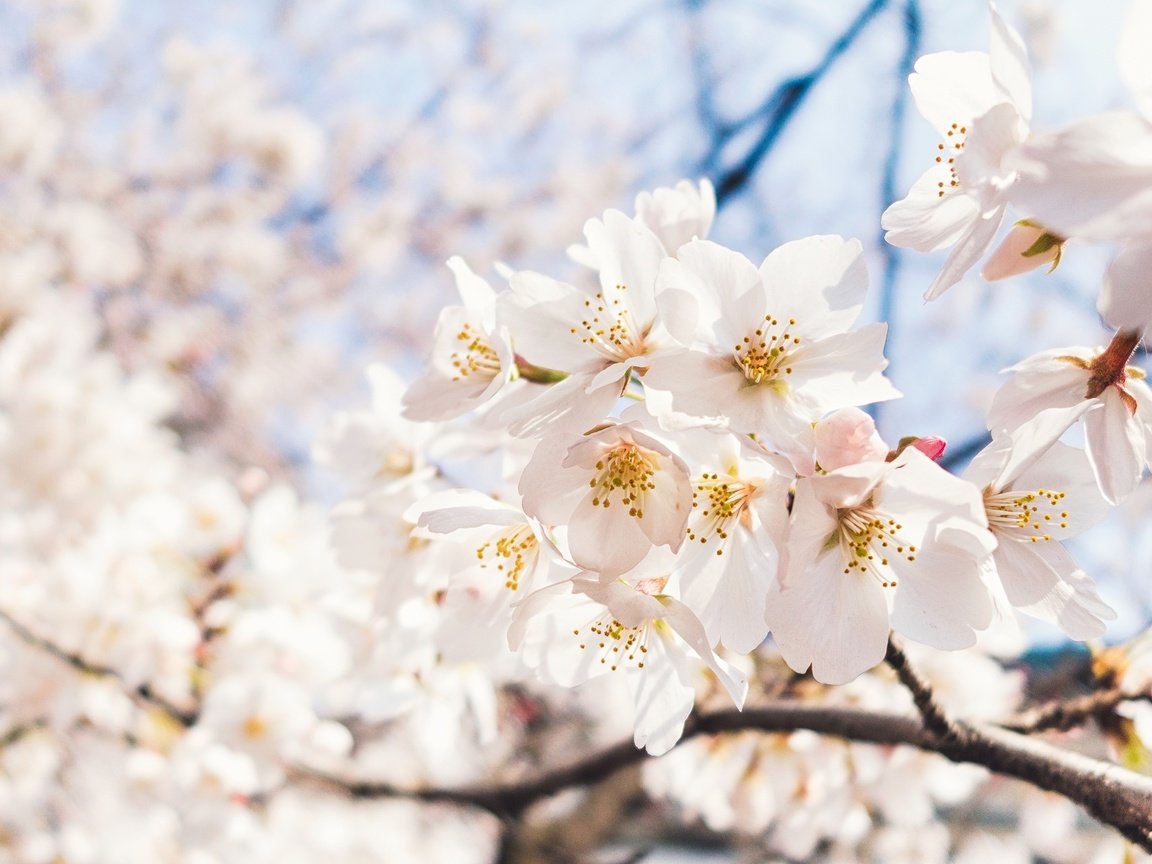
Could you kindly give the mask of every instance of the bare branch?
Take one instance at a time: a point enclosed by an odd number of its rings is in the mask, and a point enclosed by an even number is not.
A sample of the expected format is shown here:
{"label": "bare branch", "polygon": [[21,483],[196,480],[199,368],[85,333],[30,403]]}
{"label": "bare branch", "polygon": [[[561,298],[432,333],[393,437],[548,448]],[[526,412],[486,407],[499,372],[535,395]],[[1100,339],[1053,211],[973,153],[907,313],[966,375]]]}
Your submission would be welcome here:
{"label": "bare branch", "polygon": [[118,671],[113,668],[89,662],[83,658],[64,649],[49,640],[34,633],[6,612],[0,609],[0,619],[23,641],[29,645],[43,651],[81,673],[95,676],[111,678],[118,682],[126,694],[135,701],[161,710],[182,726],[188,727],[195,724],[198,712],[180,708],[154,692],[147,682],[133,688],[125,682]]}
{"label": "bare branch", "polygon": [[895,633],[890,633],[885,661],[895,671],[900,682],[911,692],[915,704],[929,732],[941,738],[952,738],[957,736],[958,732],[954,724],[936,700],[929,684],[910,664],[899,639]]}
{"label": "bare branch", "polygon": [[1111,711],[1120,703],[1126,701],[1152,701],[1152,693],[1126,691],[1120,687],[1101,691],[1073,699],[1049,703],[1026,711],[1001,723],[1002,727],[1013,731],[1028,734],[1049,730],[1066,731],[1085,724],[1089,721]]}

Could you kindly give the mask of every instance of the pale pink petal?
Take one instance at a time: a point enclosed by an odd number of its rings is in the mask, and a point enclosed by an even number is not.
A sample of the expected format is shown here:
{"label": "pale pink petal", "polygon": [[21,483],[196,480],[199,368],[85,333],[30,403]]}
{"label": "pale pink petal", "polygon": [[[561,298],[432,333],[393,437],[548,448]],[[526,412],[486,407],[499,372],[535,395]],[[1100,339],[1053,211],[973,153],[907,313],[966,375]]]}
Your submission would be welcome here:
{"label": "pale pink petal", "polygon": [[979,560],[973,558],[969,551],[935,543],[917,551],[914,562],[898,555],[892,557],[893,570],[899,575],[892,611],[892,628],[904,636],[930,646],[950,650],[968,647],[976,643],[976,632],[991,623],[992,602],[979,574]]}
{"label": "pale pink petal", "polygon": [[658,599],[665,609],[665,619],[678,635],[712,671],[733,700],[737,707],[742,708],[748,691],[748,682],[746,676],[737,669],[715,655],[705,631],[698,618],[687,605],[669,596],[662,596]]}
{"label": "pale pink petal", "polygon": [[1056,259],[1060,252],[1060,244],[1053,244],[1047,251],[1029,256],[1024,255],[1046,232],[1044,228],[1027,224],[1016,224],[985,262],[980,274],[986,281],[996,281],[1025,273],[1042,266],[1049,265]]}
{"label": "pale pink petal", "polygon": [[1129,0],[1126,17],[1121,28],[1118,49],[1118,58],[1121,75],[1134,96],[1138,107],[1145,117],[1152,121],[1152,51],[1148,50],[1152,42],[1152,5],[1145,0]]}
{"label": "pale pink petal", "polygon": [[771,252],[760,265],[759,272],[768,299],[766,312],[781,320],[796,318],[791,330],[804,339],[819,338],[827,333],[845,330],[852,326],[859,314],[867,291],[867,273],[859,241],[832,235],[818,235],[786,243]]}
{"label": "pale pink petal", "polygon": [[886,653],[889,628],[888,609],[884,591],[875,579],[855,573],[846,575],[838,546],[825,553],[769,599],[767,620],[781,654],[787,664],[797,672],[804,672],[811,666],[813,677],[825,684],[847,683],[882,661]]}
{"label": "pale pink petal", "polygon": [[1085,438],[1087,455],[1102,493],[1109,502],[1117,503],[1133,491],[1144,472],[1146,443],[1144,430],[1114,387],[1109,387],[1102,396],[1102,404],[1085,414]]}
{"label": "pale pink petal", "polygon": [[1080,571],[1069,553],[1057,541],[1030,543],[1009,540],[1001,543],[994,556],[998,573],[1010,603],[1027,613],[1058,626],[1071,638],[1081,640],[1096,638],[1104,634],[1106,628],[1105,621],[1114,619],[1117,615],[1098,595],[1089,578]]}
{"label": "pale pink petal", "polygon": [[1110,265],[1105,275],[1097,307],[1105,321],[1114,328],[1128,330],[1145,330],[1152,321],[1152,240],[1142,239],[1127,243]]}

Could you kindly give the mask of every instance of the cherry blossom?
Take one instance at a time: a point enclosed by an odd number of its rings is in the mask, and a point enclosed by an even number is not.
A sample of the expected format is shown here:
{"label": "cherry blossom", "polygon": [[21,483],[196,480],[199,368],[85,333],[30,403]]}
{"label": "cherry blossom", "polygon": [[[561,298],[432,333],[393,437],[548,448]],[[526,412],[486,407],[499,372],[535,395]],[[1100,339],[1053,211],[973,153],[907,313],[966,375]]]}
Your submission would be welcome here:
{"label": "cherry blossom", "polygon": [[1002,469],[1010,462],[1012,441],[1001,437],[975,458],[963,477],[981,488],[989,526],[998,541],[991,562],[1012,606],[1061,627],[1072,639],[1087,639],[1103,635],[1106,621],[1116,618],[1115,613],[1097,594],[1094,583],[1075,563],[1060,541],[1083,531],[1102,519],[1107,509],[1083,452],[1057,442],[1030,464],[1022,467],[1018,462],[1012,475]]}
{"label": "cherry blossom", "polygon": [[684,542],[692,499],[688,468],[680,457],[634,422],[610,422],[580,437],[558,432],[541,440],[518,482],[525,512],[549,526],[567,526],[566,538],[572,560],[580,567],[613,577],[633,568],[653,546],[666,546],[675,552]]}
{"label": "cherry blossom", "polygon": [[769,597],[767,621],[784,658],[797,672],[810,668],[818,682],[841,683],[851,680],[884,659],[890,629],[933,647],[955,649],[975,644],[975,633],[991,621],[992,603],[979,575],[981,563],[993,549],[977,488],[945,472],[914,448],[908,448],[894,462],[864,461],[798,480],[780,588]]}
{"label": "cherry blossom", "polygon": [[711,642],[741,653],[750,652],[764,640],[768,630],[764,615],[767,598],[775,580],[787,526],[787,496],[792,473],[787,461],[768,452],[747,439],[707,430],[693,430],[678,437],[682,454],[692,467],[692,510],[687,523],[687,539],[676,568],[683,599],[701,618]]}
{"label": "cherry blossom", "polygon": [[665,752],[677,742],[695,701],[696,675],[704,666],[712,671],[739,708],[747,692],[747,679],[713,652],[701,623],[685,604],[663,591],[668,576],[654,576],[648,571],[659,572],[665,559],[658,554],[634,574],[642,576],[635,581],[576,578],[534,593],[521,604],[509,635],[510,646],[520,651],[526,663],[545,681],[571,687],[596,675],[619,672],[625,674],[633,695],[635,710],[635,743],[655,756]]}
{"label": "cherry blossom", "polygon": [[1127,364],[1139,340],[1138,333],[1118,332],[1106,350],[1077,347],[1054,349],[1037,354],[1007,369],[1016,375],[998,391],[988,414],[988,427],[996,433],[1007,433],[1013,437],[1013,453],[1003,471],[1011,477],[1036,458],[1076,422],[1083,418],[1086,453],[1103,496],[1112,504],[1129,494],[1136,486],[1150,457],[1152,410],[1152,392],[1144,382],[1145,372]]}
{"label": "cherry blossom", "polygon": [[593,293],[526,270],[511,274],[511,289],[500,304],[498,316],[510,332],[517,355],[534,366],[558,371],[563,380],[501,415],[516,434],[537,434],[549,424],[564,423],[571,428],[586,428],[606,416],[627,387],[634,367],[644,367],[667,341],[657,320],[654,291],[657,272],[665,253],[660,240],[647,227],[617,211],[607,211],[601,219],[588,220],[585,230],[590,252],[597,264],[600,289]]}
{"label": "cherry blossom", "polygon": [[694,241],[661,265],[658,299],[664,324],[685,350],[655,359],[643,379],[645,389],[667,393],[668,406],[654,398],[655,412],[671,410],[726,426],[735,432],[754,433],[787,455],[802,470],[810,470],[813,439],[812,422],[842,407],[893,398],[900,395],[881,373],[886,364],[881,351],[887,327],[877,323],[850,330],[861,310],[867,283],[859,242],[829,236],[808,238],[783,245],[768,256],[758,269],[737,253],[707,241]]}
{"label": "cherry blossom", "polygon": [[404,397],[406,417],[417,420],[443,420],[463,413],[491,399],[515,374],[516,370],[508,335],[496,325],[496,294],[487,282],[472,272],[460,258],[454,257],[447,262],[454,275],[464,306],[447,306],[441,311],[435,335],[433,352],[427,374],[411,385]]}
{"label": "cherry blossom", "polygon": [[881,217],[888,243],[927,252],[953,246],[944,266],[925,293],[925,300],[934,299],[960,280],[989,247],[1004,217],[1015,175],[1010,156],[1027,135],[1031,114],[1031,85],[1026,52],[1020,36],[1002,19],[994,3],[990,3],[992,26],[989,52],[943,52],[922,56],[908,82],[920,112],[942,137],[933,164],[913,185],[907,197],[891,205]]}

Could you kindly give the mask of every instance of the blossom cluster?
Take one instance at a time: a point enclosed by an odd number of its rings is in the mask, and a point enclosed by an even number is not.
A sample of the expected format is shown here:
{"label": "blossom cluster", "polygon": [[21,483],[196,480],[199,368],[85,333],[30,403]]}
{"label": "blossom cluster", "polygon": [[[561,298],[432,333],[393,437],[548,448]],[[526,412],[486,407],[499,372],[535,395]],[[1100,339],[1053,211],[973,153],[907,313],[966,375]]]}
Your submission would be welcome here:
{"label": "blossom cluster", "polygon": [[[1152,396],[1132,358],[1152,317],[1142,277],[1151,223],[1147,6],[1134,2],[1120,57],[1139,110],[1100,115],[1053,132],[1033,131],[1024,44],[993,7],[990,51],[922,57],[911,80],[913,96],[942,139],[928,173],[883,218],[890,242],[923,251],[956,248],[928,295],[953,287],[991,246],[1010,207],[1021,218],[981,269],[990,280],[1072,256],[1079,242],[1119,244],[1099,305],[1116,334],[1107,348],[1061,347],[1018,361],[986,413],[990,442],[959,476],[931,428],[885,442],[868,411],[901,395],[885,373],[885,324],[865,323],[869,286],[862,243],[827,234],[784,243],[757,263],[711,240],[718,202],[707,179],[640,193],[630,213],[610,210],[590,220],[556,276],[498,264],[490,277],[454,256],[448,263],[461,301],[441,312],[426,369],[410,383],[383,363],[369,369],[372,405],[336,416],[313,446],[314,462],[338,477],[347,493],[331,513],[297,490],[284,443],[265,440],[269,415],[339,389],[333,356],[310,341],[355,286],[395,278],[457,247],[474,263],[575,241],[572,215],[618,193],[621,176],[567,153],[532,206],[474,175],[442,126],[406,123],[379,161],[368,144],[395,132],[317,117],[277,93],[272,74],[236,50],[165,39],[159,85],[171,122],[159,138],[145,113],[128,119],[123,148],[103,141],[123,131],[68,86],[78,46],[100,41],[118,17],[116,0],[61,0],[34,14],[42,76],[0,86],[0,162],[8,204],[0,210],[0,561],[0,860],[26,862],[492,860],[501,825],[462,808],[393,800],[419,788],[510,783],[626,734],[653,755],[635,784],[716,831],[753,835],[781,855],[943,863],[954,850],[937,814],[991,788],[983,772],[911,749],[849,743],[804,732],[698,736],[675,749],[691,713],[783,697],[803,705],[914,713],[911,697],[882,664],[893,630],[956,717],[999,720],[1018,708],[1023,677],[987,656],[1023,612],[1080,641],[1099,637],[1114,614],[1063,544],[1134,493],[1152,456]],[[1088,860],[1071,839],[1071,805],[1014,788],[1026,840],[967,837],[955,861]],[[1125,701],[1103,731],[1123,764],[1146,771],[1152,727],[1147,704]],[[1096,679],[1135,692],[1150,689],[1148,637],[1095,655]],[[505,117],[454,85],[443,122],[503,130]],[[512,83],[536,140],[558,93],[544,80]],[[409,305],[378,302],[364,330],[418,339]],[[290,2],[282,9],[287,30],[312,20]],[[478,221],[495,226],[481,252],[472,245]],[[413,167],[447,165],[430,180]],[[541,220],[541,199],[562,209]]]}

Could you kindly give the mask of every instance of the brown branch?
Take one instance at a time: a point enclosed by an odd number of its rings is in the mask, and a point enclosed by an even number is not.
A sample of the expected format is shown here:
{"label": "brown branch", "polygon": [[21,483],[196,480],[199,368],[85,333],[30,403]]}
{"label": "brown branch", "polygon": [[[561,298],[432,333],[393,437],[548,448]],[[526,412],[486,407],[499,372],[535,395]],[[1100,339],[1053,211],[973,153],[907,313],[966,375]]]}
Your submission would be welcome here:
{"label": "brown branch", "polygon": [[909,663],[901,642],[895,633],[890,633],[885,661],[895,671],[900,682],[911,692],[915,704],[928,731],[939,738],[955,738],[958,734],[958,729],[936,700],[930,685]]}
{"label": "brown branch", "polygon": [[1050,730],[1067,731],[1079,726],[1112,710],[1120,703],[1126,701],[1152,701],[1152,694],[1146,691],[1134,692],[1119,688],[1112,688],[1069,700],[1049,703],[1020,713],[999,723],[1005,729],[1026,734]]}
{"label": "brown branch", "polygon": [[[686,725],[684,741],[697,735],[741,731],[790,732],[802,729],[854,741],[886,745],[907,745],[938,754],[954,762],[974,764],[1061,795],[1079,805],[1100,822],[1111,826],[1144,849],[1152,852],[1152,778],[1001,728],[985,724],[952,722],[953,736],[943,738],[928,730],[920,718],[846,708],[818,707],[783,701],[741,711],[727,710],[697,715]],[[454,789],[406,789],[383,783],[347,781],[307,769],[297,769],[296,774],[364,798],[397,797],[429,802],[445,802],[480,808],[504,818],[515,818],[531,805],[565,789],[598,783],[625,767],[642,761],[648,756],[627,740],[606,748],[575,763],[517,783]]]}
{"label": "brown branch", "polygon": [[25,643],[46,653],[81,673],[94,676],[110,678],[118,682],[125,693],[136,702],[161,710],[179,724],[186,727],[194,725],[197,719],[197,712],[179,707],[154,692],[147,682],[132,688],[114,668],[89,662],[77,654],[71,653],[47,639],[38,635],[4,611],[0,610],[0,619]]}

